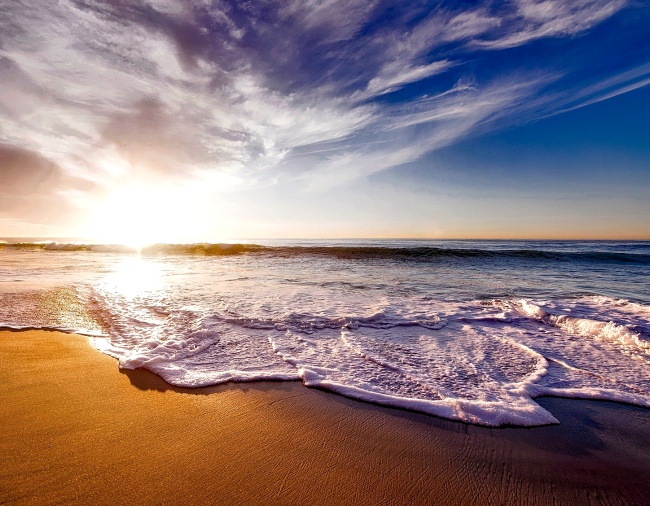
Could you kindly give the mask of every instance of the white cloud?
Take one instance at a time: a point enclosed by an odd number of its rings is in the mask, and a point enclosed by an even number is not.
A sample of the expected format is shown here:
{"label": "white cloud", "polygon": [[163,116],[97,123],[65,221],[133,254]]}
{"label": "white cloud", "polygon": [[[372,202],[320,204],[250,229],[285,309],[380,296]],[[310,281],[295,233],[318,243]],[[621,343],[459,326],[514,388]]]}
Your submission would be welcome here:
{"label": "white cloud", "polygon": [[436,48],[451,42],[467,40],[487,32],[501,23],[500,19],[489,15],[483,8],[470,11],[457,13],[436,10],[410,30],[405,32],[397,30],[377,34],[368,42],[370,46],[382,47],[381,56],[381,63],[375,75],[369,80],[364,92],[360,92],[354,97],[362,100],[394,91],[407,84],[421,80],[446,71],[458,63],[446,58],[427,63],[427,54]]}
{"label": "white cloud", "polygon": [[[168,38],[131,22],[111,21],[91,10],[79,10],[67,2],[31,9],[14,9],[13,18],[24,30],[24,35],[8,42],[0,53],[13,63],[33,89],[25,89],[24,82],[8,86],[0,99],[0,106],[9,113],[4,119],[1,135],[5,140],[46,154],[69,172],[106,184],[115,175],[102,169],[104,158],[113,159],[125,145],[108,146],[104,131],[116,116],[128,122],[128,114],[144,99],[151,98],[160,103],[165,111],[151,127],[166,128],[167,133],[154,139],[142,131],[139,143],[147,136],[136,159],[139,164],[150,162],[152,171],[158,170],[161,163],[171,166],[170,170],[189,175],[209,170],[230,174],[240,172],[250,177],[278,164],[291,149],[306,144],[331,140],[349,135],[369,122],[374,108],[370,106],[350,108],[347,100],[315,94],[294,93],[285,95],[267,88],[263,78],[246,67],[230,72],[227,80],[219,88],[209,89],[215,70],[211,65],[188,70],[181,65],[177,51]],[[121,155],[129,160],[132,152]],[[147,155],[156,151],[160,156]]]}
{"label": "white cloud", "polygon": [[374,96],[385,94],[398,89],[407,84],[427,78],[445,71],[454,65],[448,60],[434,61],[430,64],[413,67],[398,61],[394,61],[387,64],[381,69],[378,75],[370,80],[367,86],[365,93],[359,95],[365,99]]}
{"label": "white cloud", "polygon": [[589,85],[576,90],[568,96],[556,97],[553,99],[558,107],[551,112],[550,115],[556,115],[604,101],[615,97],[641,88],[650,85],[650,63],[648,63],[628,70],[608,78],[600,80]]}
{"label": "white cloud", "polygon": [[[435,10],[422,13],[417,5],[400,6],[401,19],[387,20],[387,26],[363,33],[363,28],[381,6],[379,2],[320,0],[278,3],[276,27],[250,13],[248,18],[223,2],[175,2],[164,0],[120,4],[86,0],[34,1],[10,3],[1,8],[0,31],[11,35],[0,40],[0,118],[0,142],[35,151],[57,163],[64,172],[109,187],[133,174],[155,174],[219,182],[221,190],[270,184],[283,174],[298,175],[309,187],[318,188],[364,176],[413,160],[437,148],[458,141],[489,121],[520,115],[532,107],[548,107],[548,98],[534,97],[537,90],[559,76],[550,70],[544,82],[524,72],[470,85],[444,86],[397,106],[371,102],[375,99],[421,80],[454,70],[464,64],[468,49],[478,44],[485,50],[512,47],[540,38],[576,35],[624,8],[626,0],[577,0],[573,2],[516,0],[496,10],[488,3],[466,11]],[[643,85],[645,77],[584,90],[584,104]],[[237,6],[243,11],[257,7],[248,3]],[[143,112],[143,104],[154,108]]]}
{"label": "white cloud", "polygon": [[394,113],[388,129],[404,128],[434,122],[440,123],[460,120],[473,125],[494,116],[507,116],[513,107],[520,107],[544,85],[558,77],[550,75],[544,78],[515,76],[508,79],[499,79],[482,87],[470,86],[458,86],[449,91],[436,96],[421,99],[399,108]]}
{"label": "white cloud", "polygon": [[322,42],[333,42],[351,39],[368,19],[379,0],[291,0],[284,3],[281,8],[281,13],[285,16],[292,16],[298,19],[303,27],[308,30],[316,28],[324,30]]}
{"label": "white cloud", "polygon": [[524,79],[498,80],[483,87],[470,86],[461,84],[449,91],[436,96],[423,98],[405,105],[386,108],[371,126],[373,142],[362,135],[357,142],[342,148],[333,145],[330,152],[320,151],[299,162],[311,168],[299,176],[309,191],[320,191],[406,163],[414,161],[428,153],[459,141],[487,122],[508,116],[510,112],[523,104],[554,77]]}
{"label": "white cloud", "polygon": [[481,47],[495,49],[503,49],[522,45],[536,39],[551,37],[571,36],[583,32],[610,17],[628,4],[627,0],[573,0],[569,2],[562,0],[514,0],[515,12],[507,14],[503,24],[514,28],[501,34],[482,40],[477,40],[473,42]]}
{"label": "white cloud", "polygon": [[397,49],[398,54],[416,57],[425,53],[433,48],[449,42],[471,40],[490,32],[501,25],[503,20],[497,16],[492,15],[485,9],[481,7],[467,12],[457,12],[435,11],[426,19],[400,39]]}

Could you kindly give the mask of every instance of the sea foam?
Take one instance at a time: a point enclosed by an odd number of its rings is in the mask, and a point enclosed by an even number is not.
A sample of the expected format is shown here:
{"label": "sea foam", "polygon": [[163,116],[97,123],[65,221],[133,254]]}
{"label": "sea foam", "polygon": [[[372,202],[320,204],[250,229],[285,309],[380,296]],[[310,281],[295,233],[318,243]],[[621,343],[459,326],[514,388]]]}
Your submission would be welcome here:
{"label": "sea foam", "polygon": [[[0,251],[5,268],[0,274],[0,323],[20,327],[38,327],[88,333],[98,349],[118,359],[121,369],[147,368],[178,387],[199,387],[232,381],[293,380],[365,401],[487,426],[556,424],[556,418],[534,401],[540,395],[605,399],[650,406],[650,305],[607,292],[625,292],[649,277],[645,265],[627,264],[633,283],[621,282],[620,258],[584,251],[584,244],[572,252],[568,246],[542,254],[511,253],[511,244],[502,253],[481,249],[473,242],[468,254],[457,254],[458,246],[441,255],[432,248],[397,254],[394,247],[365,254],[367,246],[326,251],[321,245],[295,253],[296,245],[215,255],[180,254],[133,257],[92,249],[59,248],[55,251],[17,247]],[[590,294],[573,284],[567,268],[594,282]]]}

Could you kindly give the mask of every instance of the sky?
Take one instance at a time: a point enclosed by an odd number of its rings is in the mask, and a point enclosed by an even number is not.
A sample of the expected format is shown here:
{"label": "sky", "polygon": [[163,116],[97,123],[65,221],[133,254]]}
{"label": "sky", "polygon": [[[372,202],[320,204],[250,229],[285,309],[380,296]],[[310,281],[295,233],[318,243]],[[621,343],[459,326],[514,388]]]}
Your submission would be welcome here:
{"label": "sky", "polygon": [[495,1],[285,0],[281,1],[175,0],[0,0],[0,237],[86,237],[105,242],[196,242],[246,238],[467,238],[650,239],[650,3],[646,0],[523,0]]}

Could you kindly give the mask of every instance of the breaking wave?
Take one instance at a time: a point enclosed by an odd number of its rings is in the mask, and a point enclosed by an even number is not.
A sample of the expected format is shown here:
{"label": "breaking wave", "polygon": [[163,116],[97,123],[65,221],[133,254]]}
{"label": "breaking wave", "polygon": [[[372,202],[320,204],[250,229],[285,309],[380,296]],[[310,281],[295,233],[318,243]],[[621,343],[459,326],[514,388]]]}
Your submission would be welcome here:
{"label": "breaking wave", "polygon": [[302,256],[322,256],[340,259],[386,259],[422,261],[432,261],[457,258],[533,260],[564,261],[583,261],[630,264],[650,264],[650,248],[641,248],[635,252],[609,251],[605,248],[580,251],[564,251],[555,248],[543,249],[513,248],[511,242],[509,248],[495,247],[485,249],[468,247],[464,248],[430,246],[412,247],[350,246],[322,246],[318,245],[280,246],[240,243],[156,244],[138,248],[117,244],[99,244],[44,242],[0,242],[0,249],[41,251],[92,252],[130,254],[138,253],[145,256],[170,255],[209,256],[224,256],[252,254],[283,257]]}

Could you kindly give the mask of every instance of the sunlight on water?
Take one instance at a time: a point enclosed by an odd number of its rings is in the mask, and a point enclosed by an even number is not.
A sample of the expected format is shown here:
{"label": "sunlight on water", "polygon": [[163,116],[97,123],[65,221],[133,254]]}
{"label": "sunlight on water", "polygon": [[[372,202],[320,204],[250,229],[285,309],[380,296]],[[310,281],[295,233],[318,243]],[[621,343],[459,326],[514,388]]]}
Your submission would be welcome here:
{"label": "sunlight on water", "polygon": [[125,298],[131,300],[144,293],[161,290],[164,284],[163,275],[163,266],[158,262],[138,256],[123,258],[116,266],[115,270],[104,278],[101,283],[105,289]]}

